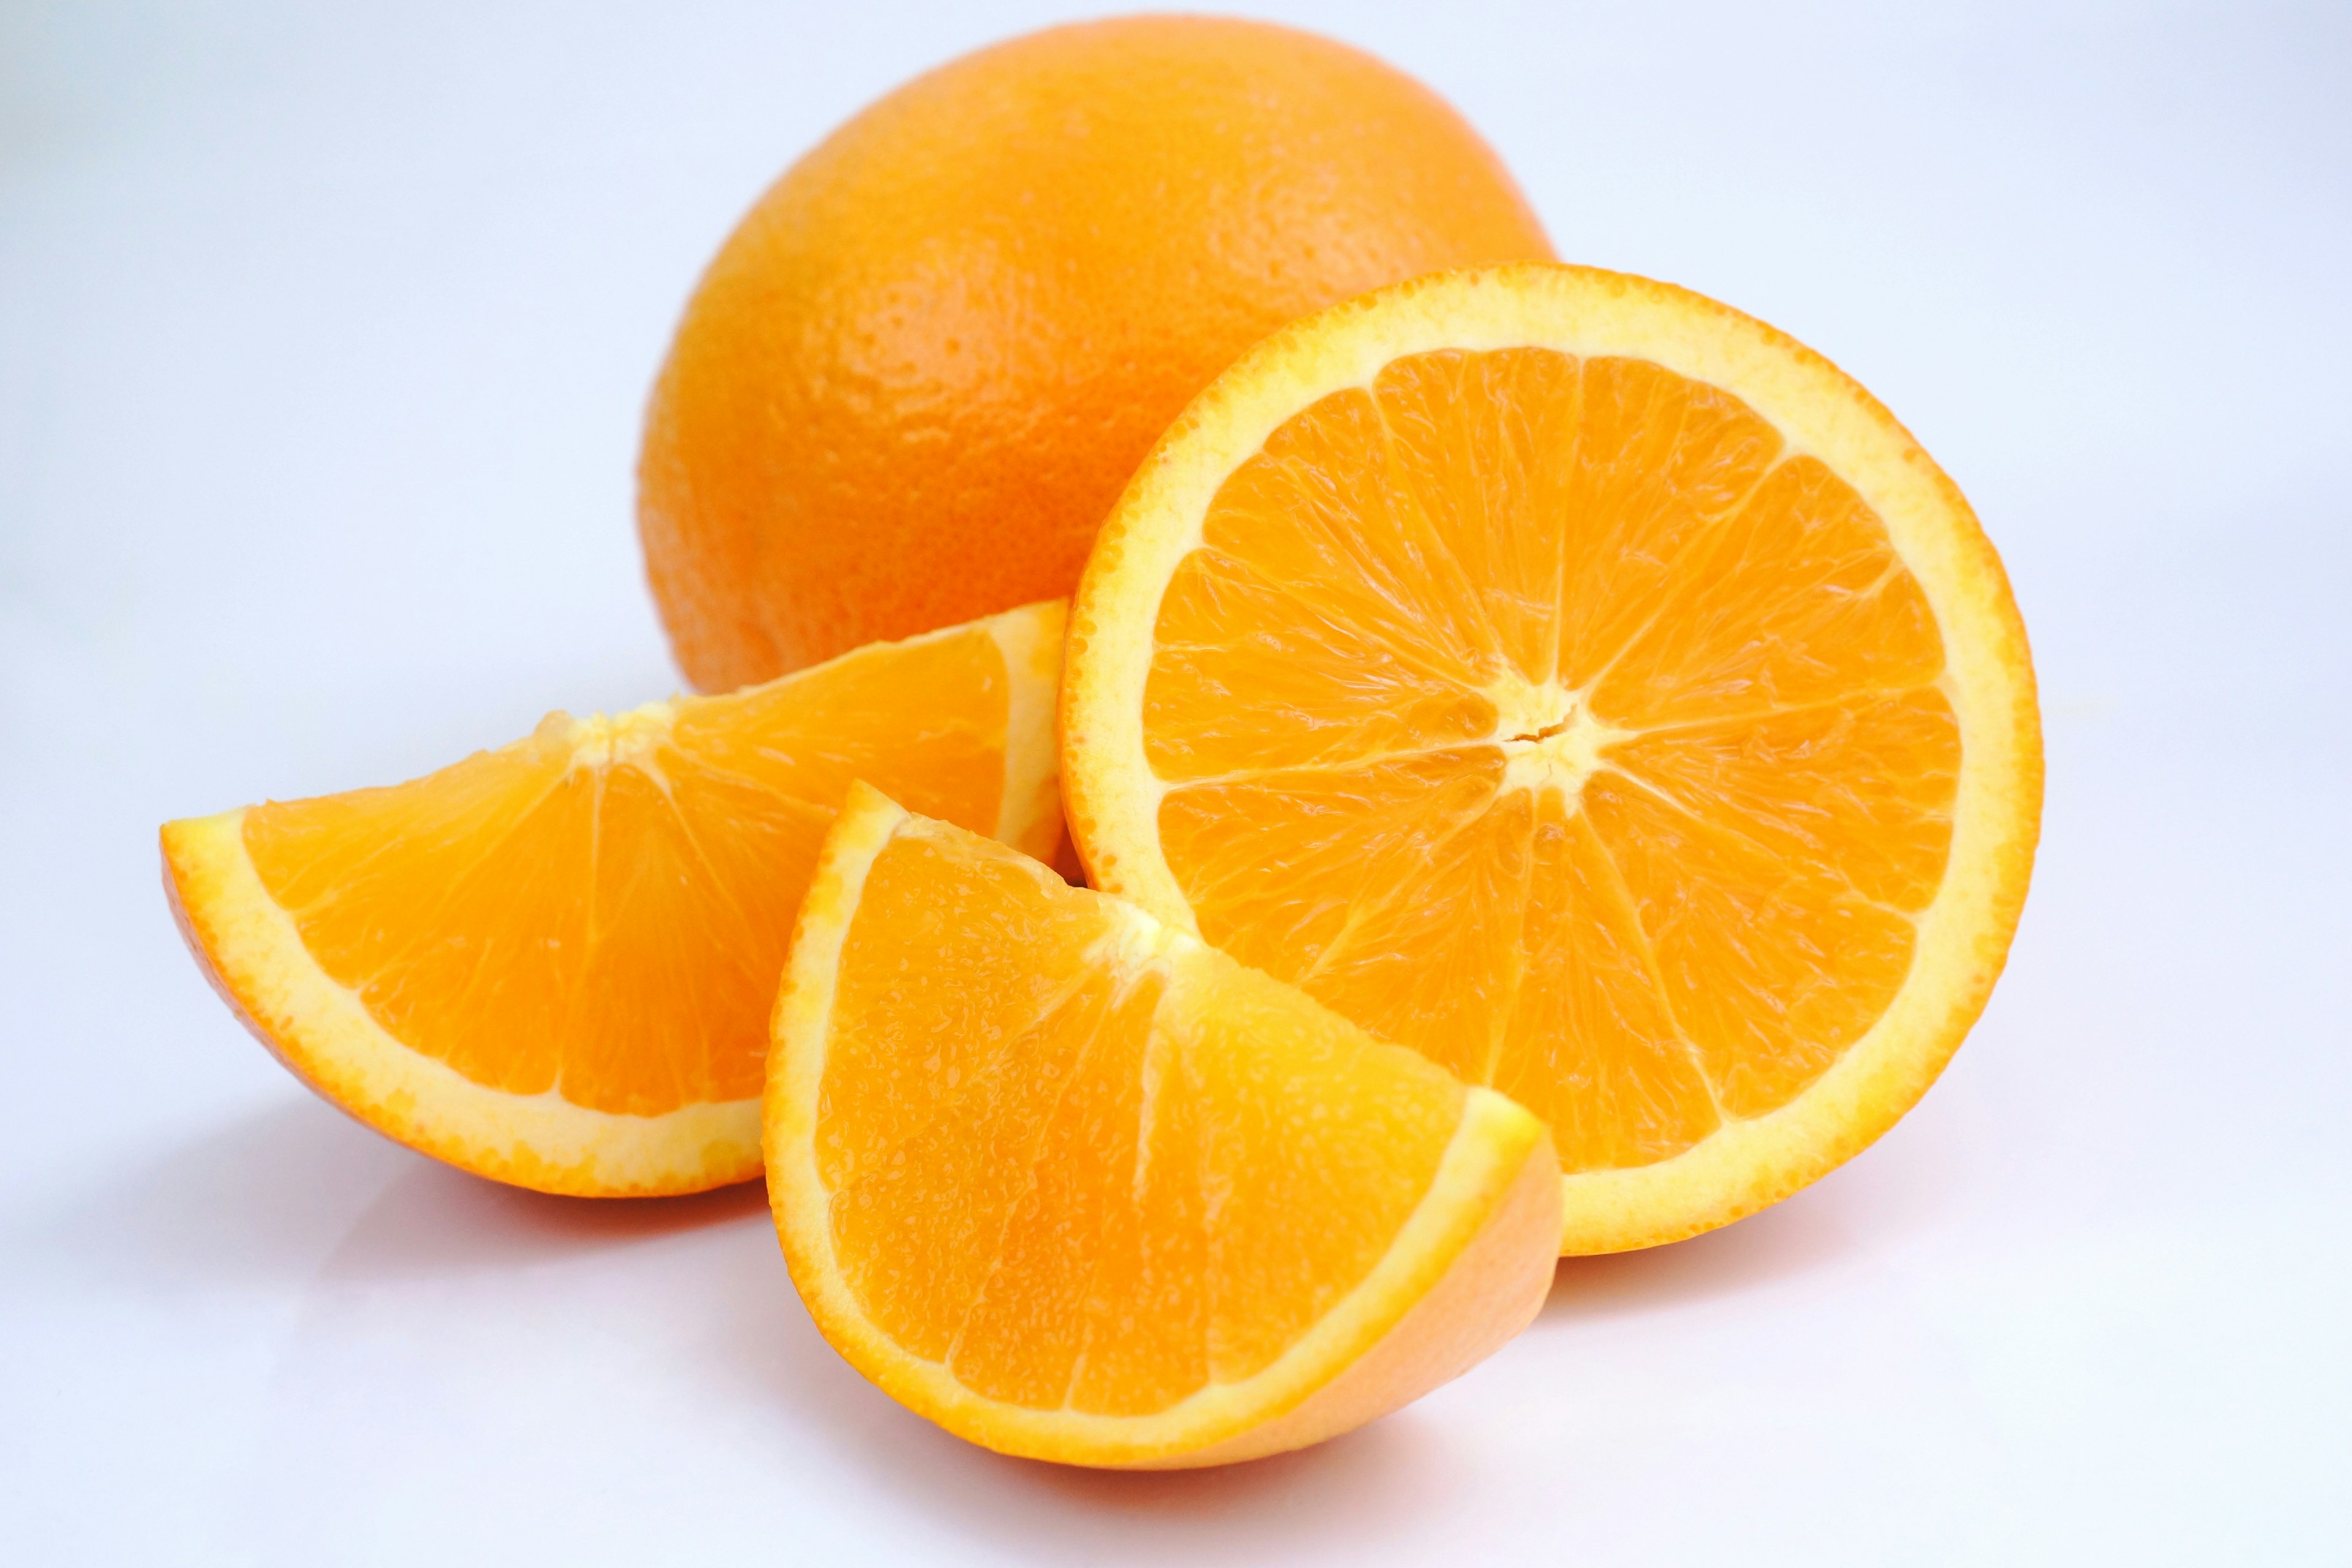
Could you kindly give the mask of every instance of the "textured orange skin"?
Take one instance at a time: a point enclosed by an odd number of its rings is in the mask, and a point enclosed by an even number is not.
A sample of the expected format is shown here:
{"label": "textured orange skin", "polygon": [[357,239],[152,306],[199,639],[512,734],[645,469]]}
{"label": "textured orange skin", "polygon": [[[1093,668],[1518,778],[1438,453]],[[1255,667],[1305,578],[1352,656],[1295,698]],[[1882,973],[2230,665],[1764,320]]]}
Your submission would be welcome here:
{"label": "textured orange skin", "polygon": [[1441,268],[1553,256],[1540,226],[1496,155],[1446,103],[1372,57],[1310,34],[1239,20],[1141,16],[1054,28],[969,55],[897,89],[839,128],[767,192],[718,255],[692,300],[652,397],[640,467],[639,519],[651,584],[682,668],[704,690],[766,679],[878,638],[901,637],[1071,591],[1098,525],[1157,436],[1241,351],[1287,321],[1381,285]]}

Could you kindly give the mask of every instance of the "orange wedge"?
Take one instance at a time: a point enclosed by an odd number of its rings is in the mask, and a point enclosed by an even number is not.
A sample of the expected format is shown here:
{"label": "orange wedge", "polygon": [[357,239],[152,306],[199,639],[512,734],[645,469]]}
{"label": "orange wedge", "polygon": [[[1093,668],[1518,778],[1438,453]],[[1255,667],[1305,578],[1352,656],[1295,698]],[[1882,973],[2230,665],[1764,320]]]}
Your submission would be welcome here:
{"label": "orange wedge", "polygon": [[675,699],[610,718],[551,714],[529,738],[409,783],[170,823],[162,831],[167,892],[198,963],[250,1029],[304,1082],[365,1123],[407,1145],[482,1175],[544,1191],[592,1195],[682,1194],[756,1177],[765,1029],[791,928],[825,832],[854,777],[876,778],[930,811],[1045,855],[1060,838],[1051,725],[1065,607],[1052,602],[897,644],[875,645],[780,680],[723,697]]}
{"label": "orange wedge", "polygon": [[1541,1124],[1503,1097],[1459,1080],[1118,900],[1067,886],[1037,863],[859,787],[832,829],[803,908],[773,1021],[765,1115],[769,1194],[793,1279],[824,1336],[860,1372],[904,1404],[965,1438],[1007,1453],[1088,1466],[1175,1468],[1300,1447],[1371,1420],[1466,1369],[1526,1325],[1549,1289],[1559,1226],[1557,1166]]}
{"label": "orange wedge", "polygon": [[1959,492],[1887,411],[1833,366],[1771,328],[1684,289],[1591,269],[1531,264],[1430,277],[1301,321],[1255,348],[1197,400],[1149,457],[1102,531],[1074,605],[1063,715],[1065,799],[1092,881],[1312,994],[1366,1027],[1517,1100],[1549,1122],[1564,1169],[1564,1251],[1610,1251],[1668,1241],[1735,1219],[1814,1179],[1876,1138],[1926,1090],[1985,1004],[2020,914],[2037,836],[2042,761],[2028,644],[1998,558]]}

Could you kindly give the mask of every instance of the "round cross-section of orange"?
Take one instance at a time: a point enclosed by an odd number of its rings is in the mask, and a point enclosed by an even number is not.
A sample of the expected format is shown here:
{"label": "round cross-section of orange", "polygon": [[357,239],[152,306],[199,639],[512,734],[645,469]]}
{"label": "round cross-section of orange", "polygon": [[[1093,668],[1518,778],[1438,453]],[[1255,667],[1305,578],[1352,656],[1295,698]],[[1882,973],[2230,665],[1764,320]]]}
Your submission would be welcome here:
{"label": "round cross-section of orange", "polygon": [[1882,408],[1823,362],[1762,325],[1678,289],[1580,269],[1527,268],[1423,280],[1298,323],[1236,365],[1169,435],[1110,521],[1076,609],[1063,762],[1074,829],[1095,878],[1468,1079],[1501,1089],[1550,1122],[1568,1183],[1570,1250],[1643,1245],[1721,1223],[1792,1189],[1864,1143],[1917,1098],[1983,1003],[2022,896],[2039,804],[2039,743],[2024,639],[1997,561],[1958,493]]}

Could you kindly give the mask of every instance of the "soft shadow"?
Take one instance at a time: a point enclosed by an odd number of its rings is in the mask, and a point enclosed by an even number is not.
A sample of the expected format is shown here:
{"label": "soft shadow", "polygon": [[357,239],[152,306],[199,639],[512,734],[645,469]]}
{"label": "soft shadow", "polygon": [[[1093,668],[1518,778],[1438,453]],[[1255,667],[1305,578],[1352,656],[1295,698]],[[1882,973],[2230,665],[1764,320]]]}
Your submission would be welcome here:
{"label": "soft shadow", "polygon": [[[934,1517],[1020,1561],[1191,1564],[1240,1554],[1275,1559],[1368,1552],[1454,1516],[1477,1490],[1475,1457],[1434,1414],[1409,1408],[1348,1436],[1295,1454],[1200,1472],[1104,1473],[1006,1458],[965,1443],[898,1406],[848,1367],[823,1340],[794,1297],[770,1245],[742,1249],[719,1266],[705,1299],[713,1303],[705,1371],[714,1388],[751,1405],[758,1425],[772,1424],[780,1456],[818,1447],[850,1463],[909,1512]],[[1683,1309],[1852,1265],[1888,1234],[1915,1225],[1936,1202],[1935,1183],[1885,1157],[1836,1176],[1754,1217],[1697,1238],[1638,1253],[1561,1260],[1533,1333],[1574,1332],[1580,1324]]]}
{"label": "soft shadow", "polygon": [[1649,1313],[1752,1290],[1835,1262],[1854,1248],[1853,1231],[1831,1204],[1803,1201],[1808,1194],[1726,1227],[1687,1239],[1634,1252],[1562,1258],[1535,1330],[1576,1320],[1594,1320]]}
{"label": "soft shadow", "polygon": [[307,1093],[253,1112],[167,1152],[64,1210],[45,1238],[62,1259],[142,1287],[299,1288],[320,1275],[352,1280],[403,1278],[495,1268],[634,1242],[765,1210],[759,1182],[686,1198],[600,1200],[561,1198],[511,1188],[446,1167],[384,1139]]}
{"label": "soft shadow", "polygon": [[1296,1513],[1307,1523],[1335,1503],[1378,1513],[1391,1524],[1415,1510],[1399,1490],[1435,1495],[1423,1483],[1428,1468],[1439,1464],[1441,1445],[1434,1432],[1408,1411],[1307,1449],[1200,1471],[1136,1472],[1093,1471],[1012,1459],[997,1460],[993,1468],[1012,1470],[1013,1482],[1122,1527],[1145,1519],[1158,1525],[1255,1521],[1254,1535],[1269,1518]]}
{"label": "soft shadow", "polygon": [[1574,1320],[1599,1320],[1664,1310],[1772,1286],[1805,1274],[1848,1266],[1898,1239],[1927,1230],[1952,1201],[1957,1175],[1977,1163],[1959,1097],[1948,1092],[1905,1121],[1899,1135],[1883,1140],[1809,1187],[1733,1225],[1692,1238],[1636,1252],[1562,1259],[1534,1332]]}
{"label": "soft shadow", "polygon": [[808,1320],[770,1245],[730,1255],[704,1298],[716,1307],[706,1366],[714,1389],[738,1401],[751,1397],[772,1412],[780,1445],[812,1438],[829,1453],[846,1457],[906,1508],[991,1540],[1021,1561],[1196,1563],[1245,1547],[1255,1556],[1290,1542],[1301,1548],[1371,1542],[1444,1509],[1467,1482],[1435,1428],[1409,1410],[1308,1450],[1208,1470],[1133,1473],[1089,1470],[1006,1458],[971,1445],[899,1406],[842,1361]]}
{"label": "soft shadow", "polygon": [[68,1258],[145,1286],[290,1287],[309,1279],[334,1249],[357,1211],[418,1157],[359,1126],[314,1097],[299,1093],[169,1150],[67,1209],[51,1239]]}
{"label": "soft shadow", "polygon": [[514,1268],[645,1242],[766,1212],[764,1188],[758,1181],[684,1197],[604,1199],[555,1196],[505,1185],[418,1158],[413,1167],[392,1182],[350,1228],[319,1277],[325,1281],[362,1284]]}

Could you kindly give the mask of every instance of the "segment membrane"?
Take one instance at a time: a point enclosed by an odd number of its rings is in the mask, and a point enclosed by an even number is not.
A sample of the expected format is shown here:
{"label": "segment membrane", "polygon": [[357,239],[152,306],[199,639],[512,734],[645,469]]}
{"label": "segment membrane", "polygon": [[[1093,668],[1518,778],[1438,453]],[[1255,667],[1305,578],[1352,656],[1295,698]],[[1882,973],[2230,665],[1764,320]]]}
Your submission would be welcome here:
{"label": "segment membrane", "polygon": [[1202,547],[1180,564],[1163,602],[1162,626],[1246,626],[1251,659],[1242,667],[1226,646],[1160,643],[1144,697],[1147,755],[1160,778],[1187,782],[1237,772],[1349,764],[1485,737],[1494,730],[1497,710],[1487,698],[1425,662],[1408,658],[1261,577],[1255,569]]}
{"label": "segment membrane", "polygon": [[[1350,389],[1331,395],[1288,421],[1224,482],[1203,522],[1203,546],[1244,563],[1318,611],[1467,687],[1480,687],[1500,665],[1497,639],[1484,613],[1481,590],[1393,472],[1392,443],[1383,411],[1370,392]],[[1181,626],[1162,626],[1171,644],[1185,641]]]}
{"label": "segment membrane", "polygon": [[1722,1121],[1707,1084],[1660,993],[1654,961],[1623,884],[1584,814],[1572,815],[1559,793],[1546,791],[1539,799],[1520,947],[1523,974],[1492,1085],[1551,1124],[1564,1173],[1643,1165],[1680,1153],[1716,1130]]}
{"label": "segment membrane", "polygon": [[1485,814],[1495,798],[1507,763],[1500,748],[1486,746],[1394,758],[1348,770],[1299,770],[1170,790],[1160,806],[1158,822],[1164,852],[1184,879],[1204,940],[1244,963],[1297,983],[1325,961],[1326,952],[1355,919],[1393,905],[1431,853]]}
{"label": "segment membrane", "polygon": [[[293,916],[310,955],[330,976],[353,990],[384,1028],[490,1087],[525,1095],[553,1089],[562,1066],[561,1025],[586,955],[592,889],[581,872],[579,847],[594,840],[595,781],[571,773],[561,725],[551,724],[507,752],[478,754],[423,782],[250,809],[243,827],[247,850],[269,895]],[[469,1005],[483,1020],[478,1036],[465,1022]]]}
{"label": "segment membrane", "polygon": [[1884,526],[1853,489],[1814,458],[1793,458],[1774,470],[1735,515],[1685,558],[1654,618],[1602,675],[1591,696],[1594,710],[1611,723],[1633,728],[1770,711],[1853,696],[1906,689],[1933,681],[1944,668],[1940,634],[1916,581],[1895,555]]}
{"label": "segment membrane", "polygon": [[1726,517],[1755,487],[1783,447],[1780,433],[1736,397],[1644,362],[1600,357],[1586,365],[1577,463],[1567,507],[1565,571],[1560,599],[1559,676],[1571,689],[1591,684],[1642,627],[1662,616],[1667,601]]}
{"label": "segment membrane", "polygon": [[1940,689],[1924,687],[1876,700],[1858,699],[1735,721],[1652,731],[1623,742],[1611,752],[1612,764],[1695,815],[1735,831],[1766,851],[1821,879],[1843,882],[1863,898],[1916,914],[1933,900],[1948,859],[1962,749],[1957,717]]}
{"label": "segment membrane", "polygon": [[1492,794],[1480,814],[1401,860],[1403,876],[1381,896],[1361,899],[1349,910],[1348,921],[1299,981],[1310,994],[1347,1005],[1360,1024],[1386,1038],[1412,1037],[1424,1055],[1473,1083],[1489,1083],[1517,997],[1522,920],[1529,899],[1534,800],[1524,789]]}
{"label": "segment membrane", "polygon": [[1177,960],[1177,983],[1160,1020],[1203,1135],[1202,1165],[1209,1244],[1210,1361],[1213,1379],[1234,1383],[1260,1372],[1371,1272],[1426,1192],[1464,1112],[1462,1085],[1406,1051],[1380,1043],[1330,1013],[1301,1010],[1295,994],[1214,953],[1195,948]]}
{"label": "segment membrane", "polygon": [[[772,1001],[773,982],[763,986],[749,965],[769,956],[781,967],[782,941],[756,941],[695,844],[691,831],[661,782],[638,766],[623,764],[601,773],[585,963],[576,971],[573,993],[560,1001],[563,1068],[560,1083],[572,1101],[617,1114],[648,1115],[707,1098],[741,1098],[756,1091],[761,1058],[755,1031],[763,993]],[[461,1028],[468,1015],[460,1008],[448,1022]],[[733,1026],[714,1041],[713,1022]],[[726,1053],[713,1064],[713,1047]]]}
{"label": "segment membrane", "polygon": [[1581,400],[1577,360],[1538,348],[1479,353],[1444,352],[1402,358],[1388,364],[1375,380],[1372,395],[1384,427],[1390,477],[1401,509],[1418,517],[1420,528],[1458,568],[1481,627],[1482,668],[1496,652],[1526,680],[1538,683],[1550,676],[1558,656],[1558,616],[1566,520],[1577,513],[1570,496]]}
{"label": "segment membrane", "polygon": [[1726,1113],[1744,1119],[1776,1110],[1811,1084],[1884,1011],[1909,970],[1916,931],[1903,913],[1865,902],[1838,883],[1824,880],[1614,775],[1603,774],[1586,787],[1584,809],[1622,878],[1654,957],[1664,997]]}

